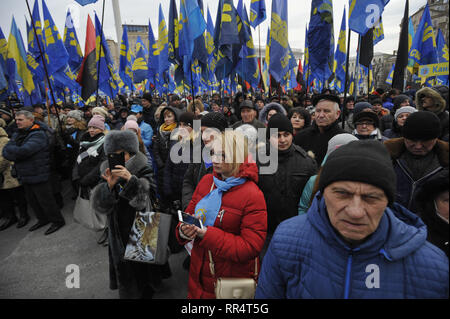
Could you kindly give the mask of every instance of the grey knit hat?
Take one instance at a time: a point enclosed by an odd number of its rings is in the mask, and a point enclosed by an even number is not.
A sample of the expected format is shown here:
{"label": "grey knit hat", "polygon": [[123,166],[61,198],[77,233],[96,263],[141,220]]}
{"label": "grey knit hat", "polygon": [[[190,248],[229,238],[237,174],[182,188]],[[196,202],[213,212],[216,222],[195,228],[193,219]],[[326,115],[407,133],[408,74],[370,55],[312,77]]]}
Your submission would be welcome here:
{"label": "grey knit hat", "polygon": [[406,106],[398,109],[395,113],[395,120],[397,120],[400,115],[400,114],[407,113],[411,114],[419,111],[415,108],[411,106]]}
{"label": "grey knit hat", "polygon": [[83,122],[83,113],[77,110],[72,110],[67,113],[67,117],[70,117],[76,120],[81,122],[82,120]]}
{"label": "grey knit hat", "polygon": [[106,136],[104,144],[104,149],[106,154],[108,155],[120,150],[127,151],[125,152],[136,154],[139,152],[139,144],[137,136],[134,132],[127,130],[122,131],[110,131]]}

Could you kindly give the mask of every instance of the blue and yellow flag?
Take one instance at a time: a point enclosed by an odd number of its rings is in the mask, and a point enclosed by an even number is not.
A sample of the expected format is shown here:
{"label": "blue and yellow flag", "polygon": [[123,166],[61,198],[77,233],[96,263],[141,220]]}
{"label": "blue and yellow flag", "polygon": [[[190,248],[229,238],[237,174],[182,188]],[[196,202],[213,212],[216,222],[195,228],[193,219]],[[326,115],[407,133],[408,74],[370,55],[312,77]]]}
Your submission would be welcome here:
{"label": "blue and yellow flag", "polygon": [[147,77],[148,71],[147,57],[148,55],[147,49],[140,36],[137,37],[137,38],[135,50],[136,54],[134,61],[132,65],[133,77],[134,83],[140,83],[144,81]]}
{"label": "blue and yellow flag", "polygon": [[68,64],[69,59],[69,55],[65,47],[57,28],[47,7],[44,0],[43,2],[44,30],[46,49],[45,51],[47,67],[49,75],[53,75],[62,69],[65,69]]}
{"label": "blue and yellow flag", "polygon": [[387,77],[385,82],[390,85],[392,85],[393,81],[394,72],[395,68],[395,63],[394,63]]}
{"label": "blue and yellow flag", "polygon": [[[194,49],[192,59],[197,59],[202,70],[203,71],[201,72],[206,71],[207,67],[206,66],[208,62],[208,54],[206,46],[206,41],[205,34],[204,32],[195,40],[194,45]],[[200,9],[202,16],[204,16],[204,11],[203,0],[198,0],[198,5]],[[203,72],[204,76],[206,77],[207,73],[208,72]],[[206,23],[205,25],[205,31],[206,29]]]}
{"label": "blue and yellow flag", "polygon": [[[7,67],[9,78],[10,89],[15,86],[10,84],[16,80],[20,80],[15,78],[16,74],[20,77],[20,79],[23,83],[23,88],[28,94],[32,94],[35,89],[35,85],[33,80],[33,76],[31,72],[28,68],[27,61],[27,57],[21,34],[16,24],[14,17],[13,16],[12,23],[10,33],[8,40],[7,55]],[[18,95],[19,95],[19,91],[15,91]]]}
{"label": "blue and yellow flag", "polygon": [[311,70],[310,78],[319,80],[315,83],[322,83],[321,86],[328,80],[332,72],[334,64],[334,41],[333,18],[333,8],[331,0],[312,0],[311,15],[308,31],[309,66],[310,72]]}
{"label": "blue and yellow flag", "polygon": [[249,39],[242,47],[239,56],[239,61],[236,67],[236,71],[239,76],[252,87],[256,89],[259,84],[260,80],[260,74],[258,66],[258,58],[254,46],[254,42],[252,37],[250,24],[248,18],[246,7],[242,5],[242,0],[240,0],[237,10],[242,22],[242,28],[245,28]]}
{"label": "blue and yellow flag", "polygon": [[118,83],[118,76],[115,71],[114,66],[108,46],[106,40],[102,32],[102,27],[99,19],[96,13],[95,15],[96,41],[96,56],[98,75],[99,90],[111,98],[115,98],[119,90]]}
{"label": "blue and yellow flag", "polygon": [[213,63],[216,76],[219,81],[229,76],[233,70],[233,66],[237,64],[238,61],[233,61],[233,45],[240,45],[240,38],[238,26],[238,16],[237,11],[233,4],[232,0],[220,0],[215,27],[214,43],[215,47],[215,63]]}
{"label": "blue and yellow flag", "polygon": [[363,36],[367,33],[368,30],[373,28],[379,21],[381,19],[384,8],[389,2],[391,0],[350,0],[349,9],[349,29]]}
{"label": "blue and yellow flag", "polygon": [[7,47],[7,41],[5,37],[1,28],[0,26],[0,67],[2,67],[5,73],[5,77],[7,75],[6,70],[6,64],[8,48]]}
{"label": "blue and yellow flag", "polygon": [[159,61],[158,66],[158,73],[161,75],[170,69],[169,59],[168,31],[166,22],[163,13],[162,8],[160,3],[159,12],[159,17],[158,40],[157,42],[158,50]]}
{"label": "blue and yellow flag", "polygon": [[308,81],[310,77],[309,60],[309,54],[308,35],[308,28],[306,25],[305,30],[305,39],[304,54],[303,75],[305,84],[306,82],[307,89],[309,88],[310,84]]}
{"label": "blue and yellow flag", "polygon": [[[414,28],[411,17],[409,18],[408,37],[408,53],[410,52],[415,34]],[[407,68],[410,73],[413,74],[414,72],[414,65],[411,60],[411,64],[410,66],[410,62],[408,59],[408,64]]]}
{"label": "blue and yellow flag", "polygon": [[168,50],[169,58],[169,62],[178,65],[182,63],[179,53],[179,25],[177,8],[175,0],[170,0],[169,18],[168,41],[169,48]]}
{"label": "blue and yellow flag", "polygon": [[63,41],[66,49],[69,55],[69,66],[72,72],[76,74],[81,66],[83,60],[83,56],[74,25],[71,15],[70,11],[68,10],[66,18],[65,28]]}
{"label": "blue and yellow flag", "polygon": [[133,78],[132,61],[133,53],[130,47],[128,37],[127,26],[124,26],[123,31],[120,50],[119,73],[120,76],[125,85],[130,89],[128,90],[133,90]]}
{"label": "blue and yellow flag", "polygon": [[26,21],[26,24],[28,36],[28,43],[27,62],[28,66],[34,77],[34,80],[40,82],[40,81],[44,81],[45,77],[45,74],[44,69],[42,64],[41,62],[40,55],[39,53],[36,57],[35,53],[33,53],[32,48],[33,48],[33,44],[36,45],[33,27],[28,24],[28,21]]}
{"label": "blue and yellow flag", "polygon": [[374,29],[373,34],[373,44],[374,46],[378,43],[384,39],[384,29],[382,20],[380,17],[380,23],[377,24]]}
{"label": "blue and yellow flag", "polygon": [[[441,63],[449,63],[449,54],[448,47],[445,41],[442,31],[439,28],[436,40],[438,55],[438,62]],[[449,76],[447,75],[443,75],[441,76],[437,76],[436,80],[438,85],[447,85],[448,87],[449,81]]]}
{"label": "blue and yellow flag", "polygon": [[288,33],[288,5],[287,0],[273,0],[272,5],[272,14],[270,31],[270,57],[269,72],[275,80],[283,85],[284,79],[289,70],[289,63],[291,58],[289,50]]}
{"label": "blue and yellow flag", "polygon": [[346,11],[344,7],[343,17],[340,30],[338,43],[334,59],[334,64],[335,82],[335,88],[339,93],[343,93],[345,88],[346,63],[347,48],[346,45]]}
{"label": "blue and yellow flag", "polygon": [[265,0],[251,0],[250,11],[250,25],[254,28],[255,28],[260,24],[266,20],[266,7]]}
{"label": "blue and yellow flag", "polygon": [[435,40],[434,32],[428,4],[425,7],[425,8],[422,16],[417,30],[415,34],[411,48],[409,52],[408,67],[415,69],[421,65],[433,64],[438,62],[436,41]]}
{"label": "blue and yellow flag", "polygon": [[208,80],[208,84],[210,92],[216,84],[215,73],[214,75],[215,69],[214,70],[213,67],[214,53],[215,49],[214,40],[214,26],[212,18],[208,7],[207,13],[207,17],[206,40],[206,45],[208,56],[208,64],[207,66],[209,75]]}
{"label": "blue and yellow flag", "polygon": [[353,96],[354,94],[355,96],[355,82],[354,75],[352,72],[350,79],[349,91],[349,95]]}

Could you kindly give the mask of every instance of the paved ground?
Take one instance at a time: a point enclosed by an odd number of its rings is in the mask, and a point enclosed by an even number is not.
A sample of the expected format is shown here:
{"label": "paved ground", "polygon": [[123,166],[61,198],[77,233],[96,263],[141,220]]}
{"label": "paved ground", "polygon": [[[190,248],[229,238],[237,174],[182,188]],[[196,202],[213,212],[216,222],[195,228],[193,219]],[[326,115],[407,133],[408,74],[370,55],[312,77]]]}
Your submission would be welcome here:
{"label": "paved ground", "polygon": [[[58,231],[48,236],[43,235],[48,226],[32,232],[27,231],[36,221],[31,211],[32,220],[23,229],[17,229],[15,225],[0,233],[0,298],[16,298],[27,299],[31,298],[98,299],[118,299],[118,292],[109,290],[108,255],[107,247],[99,246],[96,241],[102,234],[93,232],[74,222],[72,212],[74,204],[65,190],[63,193],[66,204],[62,211],[67,224]],[[155,295],[155,299],[184,299],[187,295],[187,288],[188,272],[182,268],[182,263],[188,253],[184,252],[171,256],[169,261],[173,274],[171,278],[165,280],[161,288]],[[80,274],[80,288],[70,289],[66,287],[66,278],[74,272],[66,273],[66,267],[73,264],[79,266]]]}

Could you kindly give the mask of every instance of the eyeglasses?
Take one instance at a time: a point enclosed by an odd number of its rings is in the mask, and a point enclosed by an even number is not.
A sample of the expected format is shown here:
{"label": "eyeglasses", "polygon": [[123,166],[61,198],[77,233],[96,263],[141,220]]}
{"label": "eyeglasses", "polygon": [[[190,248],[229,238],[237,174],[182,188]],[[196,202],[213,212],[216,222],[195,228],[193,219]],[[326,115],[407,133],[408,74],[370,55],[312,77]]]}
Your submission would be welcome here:
{"label": "eyeglasses", "polygon": [[374,123],[372,122],[360,122],[356,123],[356,126],[374,126]]}

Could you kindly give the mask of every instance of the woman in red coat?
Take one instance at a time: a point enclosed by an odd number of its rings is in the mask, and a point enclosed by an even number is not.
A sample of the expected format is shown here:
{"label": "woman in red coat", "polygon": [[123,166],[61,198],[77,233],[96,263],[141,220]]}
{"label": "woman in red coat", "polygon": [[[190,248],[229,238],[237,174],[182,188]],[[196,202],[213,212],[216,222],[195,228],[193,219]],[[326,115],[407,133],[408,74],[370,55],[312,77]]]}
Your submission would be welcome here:
{"label": "woman in red coat", "polygon": [[[255,262],[260,270],[259,256],[264,244],[267,228],[267,214],[265,200],[263,194],[257,186],[258,178],[258,169],[255,163],[251,163],[248,157],[247,142],[239,132],[227,132],[213,146],[213,154],[212,158],[214,173],[204,176],[197,187],[186,212],[200,218],[204,225],[203,229],[191,225],[179,224],[177,230],[178,239],[181,244],[185,244],[190,240],[194,239],[189,273],[188,294],[188,299],[215,298],[214,289],[214,284],[217,278],[252,278],[255,274]],[[215,267],[215,277],[211,273],[208,251],[211,251]]]}

